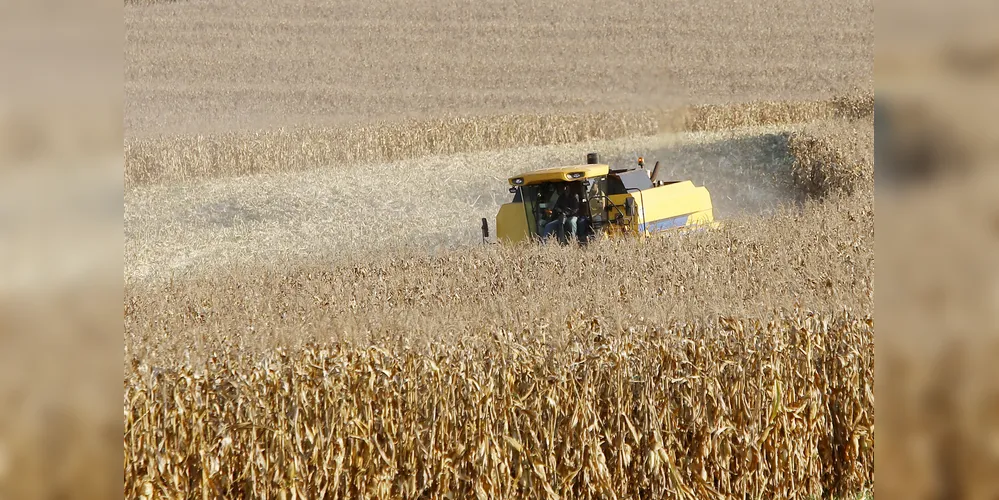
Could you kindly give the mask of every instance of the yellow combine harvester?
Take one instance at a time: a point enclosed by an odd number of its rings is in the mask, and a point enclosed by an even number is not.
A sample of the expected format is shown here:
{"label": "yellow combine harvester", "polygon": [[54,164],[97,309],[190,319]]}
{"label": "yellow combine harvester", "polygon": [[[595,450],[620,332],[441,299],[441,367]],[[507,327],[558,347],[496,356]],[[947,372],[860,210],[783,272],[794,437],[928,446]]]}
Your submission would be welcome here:
{"label": "yellow combine harvester", "polygon": [[[680,228],[716,227],[710,194],[706,188],[696,186],[690,181],[658,181],[659,164],[649,173],[640,157],[637,166],[613,170],[609,165],[599,163],[596,153],[589,153],[585,165],[555,167],[532,171],[510,178],[512,201],[501,206],[496,219],[497,242],[513,243],[557,236],[564,243],[574,237],[582,243],[599,236],[643,236]],[[484,241],[489,235],[488,219],[482,218],[482,232]]]}

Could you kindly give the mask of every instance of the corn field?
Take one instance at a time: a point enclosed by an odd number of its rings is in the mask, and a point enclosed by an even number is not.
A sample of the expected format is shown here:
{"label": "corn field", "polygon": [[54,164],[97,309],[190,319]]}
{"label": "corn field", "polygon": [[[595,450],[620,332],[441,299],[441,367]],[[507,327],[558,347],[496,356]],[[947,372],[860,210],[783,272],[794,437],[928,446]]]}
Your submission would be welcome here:
{"label": "corn field", "polygon": [[151,138],[128,138],[124,145],[126,187],[254,174],[310,170],[331,165],[365,164],[396,161],[408,158],[482,151],[515,147],[565,144],[657,134],[661,132],[714,131],[765,125],[804,123],[818,120],[871,118],[873,111],[873,94],[856,94],[815,101],[757,101],[738,104],[690,106],[673,110],[634,112],[625,111],[554,114],[522,114],[475,117],[451,117],[372,124],[360,127],[314,127],[302,130],[289,129]]}
{"label": "corn field", "polygon": [[[448,9],[432,2],[240,3],[126,0],[124,129],[125,243],[123,429],[124,498],[724,498],[851,497],[873,488],[874,431],[873,266],[873,5],[870,1],[727,3],[596,2],[580,10],[560,1],[478,4]],[[728,218],[720,231],[660,240],[594,243],[586,248],[479,246],[478,219],[494,216],[512,171],[578,161],[592,149],[610,162],[659,155],[678,178],[701,177],[716,199],[744,219]],[[758,219],[749,208],[772,204],[773,216]]]}
{"label": "corn field", "polygon": [[418,351],[395,345],[314,345],[295,352],[278,349],[271,357],[248,364],[233,358],[214,356],[204,365],[165,370],[134,362],[124,380],[124,492],[126,498],[192,497],[317,498],[607,498],[630,497],[713,498],[733,496],[763,498],[854,494],[873,485],[873,320],[848,316],[821,316],[797,310],[778,313],[766,320],[722,318],[715,323],[618,330],[595,319],[583,321],[565,348],[557,349],[526,332],[500,331]]}

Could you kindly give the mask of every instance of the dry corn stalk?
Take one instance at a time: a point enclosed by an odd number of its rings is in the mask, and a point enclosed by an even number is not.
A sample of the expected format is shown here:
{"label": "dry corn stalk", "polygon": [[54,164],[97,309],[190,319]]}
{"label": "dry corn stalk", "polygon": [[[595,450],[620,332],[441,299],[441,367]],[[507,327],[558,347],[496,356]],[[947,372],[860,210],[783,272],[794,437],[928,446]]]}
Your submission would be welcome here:
{"label": "dry corn stalk", "polygon": [[819,198],[837,194],[848,194],[873,188],[874,174],[873,155],[873,130],[868,122],[865,126],[854,126],[854,122],[842,121],[813,123],[801,130],[788,135],[788,149],[794,158],[792,169],[792,180],[803,194]]}
{"label": "dry corn stalk", "polygon": [[315,169],[335,165],[378,163],[423,156],[440,155],[535,145],[553,145],[654,134],[663,131],[712,131],[751,126],[799,123],[838,118],[854,119],[873,116],[873,95],[861,94],[816,101],[795,102],[769,101],[719,105],[700,105],[663,113],[625,111],[539,115],[530,114],[439,118],[431,120],[376,124],[354,128],[323,127],[298,130],[270,130],[251,133],[234,132],[221,134],[154,138],[127,138],[124,146],[126,187],[174,181]]}
{"label": "dry corn stalk", "polygon": [[292,355],[283,351],[253,364],[213,356],[204,367],[181,366],[166,372],[135,363],[124,378],[124,489],[126,497],[250,497],[407,498],[451,495],[482,498],[711,497],[719,496],[795,497],[853,494],[873,485],[873,321],[868,319],[821,317],[795,309],[766,320],[723,318],[716,324],[610,331],[595,321],[569,339],[565,349],[552,350],[547,344],[497,334],[490,341],[466,339],[421,350],[392,346],[313,345]]}

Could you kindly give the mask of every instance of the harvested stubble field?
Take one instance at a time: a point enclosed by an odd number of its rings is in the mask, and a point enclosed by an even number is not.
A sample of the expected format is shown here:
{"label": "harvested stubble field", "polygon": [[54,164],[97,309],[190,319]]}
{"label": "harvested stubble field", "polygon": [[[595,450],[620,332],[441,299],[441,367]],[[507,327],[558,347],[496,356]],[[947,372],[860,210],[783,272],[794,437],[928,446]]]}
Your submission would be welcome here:
{"label": "harvested stubble field", "polygon": [[[572,9],[557,3],[484,3],[440,13],[431,4],[352,3],[324,6],[126,1],[124,444],[126,497],[517,497],[853,496],[873,487],[873,101],[868,90],[872,41],[871,3],[723,5],[716,2],[621,6],[609,1]],[[587,248],[476,246],[477,221],[504,201],[503,179],[515,170],[576,161],[593,149],[613,163],[662,159],[671,174],[708,185],[727,227],[720,231],[644,241],[600,241]]]}
{"label": "harvested stubble field", "polygon": [[570,3],[558,0],[515,3],[496,1],[449,3],[398,0],[303,3],[253,0],[226,2],[184,0],[125,7],[125,133],[130,138],[180,134],[246,132],[282,127],[366,125],[375,122],[460,116],[522,115],[635,111],[761,100],[812,101],[873,86],[874,4],[869,0],[847,0],[817,3],[807,0],[766,0],[750,2],[680,0],[667,5],[649,0],[624,3],[605,0]]}

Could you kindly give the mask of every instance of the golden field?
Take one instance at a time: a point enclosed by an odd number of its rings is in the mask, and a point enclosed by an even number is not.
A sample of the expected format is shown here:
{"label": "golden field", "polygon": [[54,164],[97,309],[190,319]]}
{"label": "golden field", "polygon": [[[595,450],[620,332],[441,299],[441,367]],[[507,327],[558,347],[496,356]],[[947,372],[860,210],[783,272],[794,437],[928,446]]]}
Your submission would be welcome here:
{"label": "golden field", "polygon": [[311,261],[125,287],[125,440],[127,492],[164,494],[241,496],[280,491],[307,497],[414,497],[420,494],[503,497],[632,495],[692,496],[760,494],[764,496],[852,495],[870,488],[873,480],[873,206],[847,197],[732,226],[718,232],[644,242],[600,242],[588,248],[467,248],[431,256],[415,249],[327,262]]}
{"label": "golden field", "polygon": [[729,315],[761,318],[775,309],[803,308],[832,313],[846,310],[860,317],[872,313],[874,249],[873,202],[841,197],[824,203],[809,202],[802,211],[785,210],[769,217],[727,221],[728,227],[709,233],[648,240],[595,242],[586,248],[473,246],[437,252],[416,248],[342,257],[334,255],[233,267],[227,272],[205,273],[177,279],[152,279],[130,282],[125,289],[125,357],[164,366],[185,362],[201,363],[212,353],[232,352],[252,358],[265,357],[275,347],[333,340],[363,344],[399,339],[412,343],[445,343],[464,338],[474,339],[490,329],[546,328],[537,331],[563,332],[567,321],[577,321],[580,315],[594,315],[619,327],[663,324]]}
{"label": "golden field", "polygon": [[628,329],[627,333],[584,316],[561,347],[533,332],[498,330],[422,348],[384,347],[351,348],[336,344],[287,353],[279,349],[272,360],[252,367],[212,357],[202,371],[135,368],[125,383],[125,494],[129,497],[188,496],[261,497],[275,492],[302,498],[410,498],[455,496],[465,498],[745,497],[808,497],[855,494],[873,483],[873,322],[847,318],[815,317],[802,313],[765,322],[722,319],[718,325]]}
{"label": "golden field", "polygon": [[[497,497],[856,497],[873,489],[874,427],[873,3],[758,2],[754,4],[618,2],[438,5],[427,3],[272,4],[250,1],[229,4],[176,1],[125,2],[124,492],[126,497]],[[481,245],[477,223],[506,201],[505,178],[516,170],[580,161],[591,150],[612,163],[663,161],[668,174],[709,186],[724,229],[638,241],[601,241],[585,247]]]}

